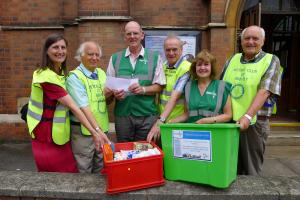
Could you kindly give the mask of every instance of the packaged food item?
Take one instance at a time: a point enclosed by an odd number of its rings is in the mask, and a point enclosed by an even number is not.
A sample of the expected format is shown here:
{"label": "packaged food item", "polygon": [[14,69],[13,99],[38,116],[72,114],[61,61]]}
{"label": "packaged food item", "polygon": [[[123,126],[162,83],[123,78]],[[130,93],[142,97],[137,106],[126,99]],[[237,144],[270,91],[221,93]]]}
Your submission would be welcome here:
{"label": "packaged food item", "polygon": [[114,155],[114,161],[117,161],[124,160],[122,156],[121,152],[115,152]]}
{"label": "packaged food item", "polygon": [[150,143],[146,143],[134,142],[134,148],[135,150],[146,151],[149,149],[152,149],[153,147]]}
{"label": "packaged food item", "polygon": [[119,152],[115,152],[114,155],[114,161],[126,160],[145,157],[156,155],[159,155],[160,153],[160,152],[157,148],[153,148],[144,151],[138,150],[122,150]]}

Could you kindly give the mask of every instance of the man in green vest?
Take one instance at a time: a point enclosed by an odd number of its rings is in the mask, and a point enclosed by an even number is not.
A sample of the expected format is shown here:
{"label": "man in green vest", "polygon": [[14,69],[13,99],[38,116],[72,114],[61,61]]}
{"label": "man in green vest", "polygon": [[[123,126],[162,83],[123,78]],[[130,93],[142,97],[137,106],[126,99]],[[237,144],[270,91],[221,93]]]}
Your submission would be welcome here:
{"label": "man in green vest", "polygon": [[[167,61],[163,65],[167,83],[160,95],[159,111],[161,115],[164,111],[167,103],[170,99],[171,95],[174,90],[176,91],[176,87],[174,88],[178,80],[188,72],[190,68],[191,63],[185,59],[182,54],[183,50],[183,42],[177,36],[173,35],[168,35],[164,41],[164,50]],[[158,125],[161,123],[169,122],[171,120],[183,114],[184,112],[184,96],[180,95],[174,106],[171,112],[166,119],[160,116],[158,121],[153,125],[149,134],[148,135],[147,140],[150,141],[154,140],[155,141],[159,140],[159,136],[160,132]]]}
{"label": "man in green vest", "polygon": [[257,123],[257,113],[269,97],[275,96],[279,96],[281,91],[281,83],[280,62],[278,58],[274,55],[266,53],[262,50],[265,38],[265,32],[261,27],[255,26],[251,26],[243,29],[241,36],[241,45],[244,52],[236,54],[225,63],[224,69],[221,77],[226,81],[232,84],[231,94],[233,113],[233,118],[240,126],[241,133],[240,138],[239,156],[238,165],[238,173],[248,175],[259,175],[261,174],[264,158],[263,158],[265,147],[265,139],[269,130],[269,120],[265,120],[264,123]]}
{"label": "man in green vest", "polygon": [[116,53],[111,56],[107,70],[107,76],[130,79],[137,78],[138,82],[131,85],[126,92],[123,90],[114,90],[114,96],[116,100],[114,112],[115,116],[115,128],[118,142],[125,142],[142,140],[146,140],[148,133],[150,129],[157,119],[157,107],[155,103],[156,94],[160,93],[163,87],[166,83],[161,60],[159,54],[143,47],[141,42],[144,38],[144,33],[140,25],[134,21],[129,21],[125,27],[125,34],[124,39],[128,46],[128,48]]}
{"label": "man in green vest", "polygon": [[[90,41],[81,44],[77,51],[75,58],[82,63],[74,70],[70,72],[66,82],[68,92],[83,112],[90,123],[101,135],[106,144],[110,142],[105,133],[107,133],[109,125],[105,94],[105,88],[106,74],[102,69],[98,69],[101,55],[101,48],[97,43]],[[102,167],[102,154],[96,150],[93,142],[93,138],[88,130],[81,124],[78,121],[72,114],[71,116],[71,140],[72,148],[77,164],[78,170],[83,173],[98,173]]]}

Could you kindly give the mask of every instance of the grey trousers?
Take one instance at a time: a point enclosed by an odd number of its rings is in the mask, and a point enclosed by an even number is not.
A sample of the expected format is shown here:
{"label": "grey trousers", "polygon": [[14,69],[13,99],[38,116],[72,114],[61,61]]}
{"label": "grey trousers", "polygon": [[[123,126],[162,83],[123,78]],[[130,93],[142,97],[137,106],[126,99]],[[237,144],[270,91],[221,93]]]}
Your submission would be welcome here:
{"label": "grey trousers", "polygon": [[152,115],[154,116],[139,117],[133,116],[119,117],[115,117],[115,128],[118,142],[130,142],[135,141],[146,140],[148,134],[151,128],[158,118],[156,115]]}
{"label": "grey trousers", "polygon": [[95,148],[92,136],[88,136],[82,135],[80,126],[76,125],[71,125],[71,143],[73,152],[77,165],[78,169],[80,173],[99,173],[103,166],[103,154],[99,152],[96,151]]}
{"label": "grey trousers", "polygon": [[266,120],[258,120],[255,124],[250,126],[246,131],[240,133],[239,155],[238,160],[238,174],[247,175],[260,175],[261,173],[264,159],[264,155],[266,143],[270,130],[269,121],[268,119]]}

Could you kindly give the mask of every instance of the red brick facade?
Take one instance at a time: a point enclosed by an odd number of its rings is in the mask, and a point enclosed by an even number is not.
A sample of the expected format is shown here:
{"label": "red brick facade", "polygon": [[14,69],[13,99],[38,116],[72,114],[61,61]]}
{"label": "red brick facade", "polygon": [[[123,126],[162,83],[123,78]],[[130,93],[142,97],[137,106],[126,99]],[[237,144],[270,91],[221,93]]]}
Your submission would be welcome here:
{"label": "red brick facade", "polygon": [[[15,0],[1,0],[0,6],[0,114],[17,114],[17,99],[23,97],[28,97],[30,93],[30,89],[31,77],[36,65],[40,61],[42,44],[47,35],[54,32],[63,32],[69,43],[68,50],[68,65],[71,69],[78,64],[73,58],[78,45],[82,42],[88,40],[94,40],[100,43],[103,49],[103,56],[100,64],[106,69],[111,54],[125,47],[123,39],[123,28],[125,23],[132,19],[141,23],[141,25],[148,27],[167,27],[177,29],[184,28],[202,31],[201,45],[199,49],[206,48],[210,49],[216,56],[218,60],[218,66],[220,69],[224,62],[234,51],[235,22],[236,9],[235,11],[225,15],[226,5],[229,9],[239,4],[240,0],[213,0],[209,1],[205,0],[152,0],[150,1],[140,0],[33,0],[29,1]],[[224,26],[216,27],[210,23],[225,24]],[[0,138],[4,129],[0,123]],[[234,15],[233,20],[230,16]],[[19,134],[17,130],[15,134]]]}

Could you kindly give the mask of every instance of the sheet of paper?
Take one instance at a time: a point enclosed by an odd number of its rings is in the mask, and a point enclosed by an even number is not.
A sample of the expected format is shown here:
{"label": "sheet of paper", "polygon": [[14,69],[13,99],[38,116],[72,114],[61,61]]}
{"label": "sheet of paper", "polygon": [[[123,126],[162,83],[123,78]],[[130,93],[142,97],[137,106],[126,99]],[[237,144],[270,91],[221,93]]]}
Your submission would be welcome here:
{"label": "sheet of paper", "polygon": [[128,91],[128,87],[133,84],[136,83],[138,83],[138,79],[137,78],[133,79],[118,78],[109,76],[107,76],[106,83],[106,87],[111,88],[109,89],[120,90],[124,89],[122,90],[127,91]]}

